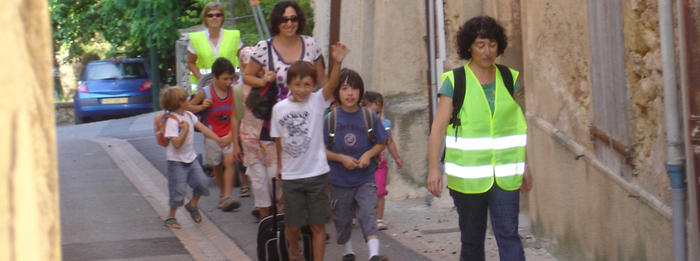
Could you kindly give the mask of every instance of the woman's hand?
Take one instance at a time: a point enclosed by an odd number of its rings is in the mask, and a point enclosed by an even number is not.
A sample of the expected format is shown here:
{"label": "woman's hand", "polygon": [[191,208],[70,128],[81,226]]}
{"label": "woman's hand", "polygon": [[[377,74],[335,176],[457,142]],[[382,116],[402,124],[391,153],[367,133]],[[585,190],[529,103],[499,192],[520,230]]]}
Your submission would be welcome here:
{"label": "woman's hand", "polygon": [[266,84],[275,81],[276,73],[275,71],[265,71],[265,74],[263,75],[263,79]]}

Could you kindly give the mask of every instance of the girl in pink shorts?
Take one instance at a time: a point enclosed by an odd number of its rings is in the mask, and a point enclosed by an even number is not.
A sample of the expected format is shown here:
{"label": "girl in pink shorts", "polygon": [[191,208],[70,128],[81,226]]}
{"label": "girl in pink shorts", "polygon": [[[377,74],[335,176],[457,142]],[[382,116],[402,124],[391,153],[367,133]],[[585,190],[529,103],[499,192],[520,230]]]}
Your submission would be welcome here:
{"label": "girl in pink shorts", "polygon": [[[386,189],[386,185],[388,169],[384,150],[380,155],[381,161],[375,173],[375,182],[377,186],[377,193],[378,197],[377,208],[377,230],[386,230],[387,226],[383,218],[385,202],[385,196],[389,193]],[[383,98],[380,93],[372,91],[366,91],[363,97],[362,106],[374,110],[379,117],[382,117],[383,102]],[[390,134],[391,123],[388,119],[382,118],[382,122],[386,130],[389,134],[389,137],[387,141],[387,147],[389,152],[396,162],[398,169],[402,168],[403,164],[396,148],[396,146]]]}

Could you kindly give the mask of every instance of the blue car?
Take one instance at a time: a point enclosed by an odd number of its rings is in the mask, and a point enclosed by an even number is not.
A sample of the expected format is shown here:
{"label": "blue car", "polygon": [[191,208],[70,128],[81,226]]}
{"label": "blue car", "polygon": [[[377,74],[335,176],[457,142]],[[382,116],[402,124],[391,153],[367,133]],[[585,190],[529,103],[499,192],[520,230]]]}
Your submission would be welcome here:
{"label": "blue car", "polygon": [[110,116],[128,116],[152,111],[152,84],[148,67],[143,59],[116,59],[112,60],[95,61],[88,63],[78,84],[78,88],[74,97],[75,124],[83,123],[93,117]]}

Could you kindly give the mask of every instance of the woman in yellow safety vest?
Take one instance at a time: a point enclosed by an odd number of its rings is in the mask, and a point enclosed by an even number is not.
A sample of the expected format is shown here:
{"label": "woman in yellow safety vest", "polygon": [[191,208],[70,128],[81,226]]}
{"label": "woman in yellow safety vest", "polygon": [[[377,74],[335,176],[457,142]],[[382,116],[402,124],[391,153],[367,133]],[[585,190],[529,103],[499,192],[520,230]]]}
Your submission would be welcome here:
{"label": "woman in yellow safety vest", "polygon": [[240,31],[236,30],[227,30],[223,29],[225,14],[223,7],[219,4],[214,2],[210,2],[203,7],[201,19],[208,30],[193,32],[188,35],[189,38],[187,67],[191,72],[190,80],[193,85],[204,75],[210,73],[212,65],[216,58],[223,57],[229,60],[234,66],[238,66],[238,49],[241,44],[240,39]]}
{"label": "woman in yellow safety vest", "polygon": [[[513,91],[518,89],[517,79],[519,72],[505,67],[503,76],[494,61],[507,48],[507,38],[502,27],[492,17],[480,16],[469,20],[460,29],[457,35],[457,46],[460,57],[469,61],[465,66],[445,73],[441,76],[442,86],[439,92],[440,98],[429,138],[429,171],[427,186],[432,195],[440,197],[443,186],[439,165],[441,147],[445,143],[445,160],[444,164],[448,187],[458,212],[461,235],[461,260],[485,260],[484,243],[488,212],[490,212],[494,233],[498,244],[500,260],[525,260],[522,244],[518,235],[519,191],[527,192],[530,188],[529,175],[525,167],[525,150],[527,125],[522,110],[513,98],[504,81],[504,77],[512,77]],[[461,108],[456,114],[456,121],[452,121],[454,90],[461,86],[453,86],[455,82],[463,84],[464,91]],[[459,73],[465,79],[455,81],[455,72]]]}

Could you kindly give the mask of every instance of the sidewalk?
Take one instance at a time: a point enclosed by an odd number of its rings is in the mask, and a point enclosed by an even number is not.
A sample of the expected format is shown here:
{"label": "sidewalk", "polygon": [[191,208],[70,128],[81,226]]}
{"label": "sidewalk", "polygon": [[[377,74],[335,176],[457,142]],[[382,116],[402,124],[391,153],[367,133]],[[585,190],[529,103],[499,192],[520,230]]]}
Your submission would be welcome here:
{"label": "sidewalk", "polygon": [[[458,260],[460,251],[460,237],[457,214],[455,208],[446,206],[452,206],[450,195],[443,195],[441,207],[436,204],[432,206],[427,205],[424,198],[396,201],[386,200],[385,219],[388,223],[389,229],[383,232],[411,249],[424,255],[432,260]],[[526,260],[533,261],[553,261],[558,260],[541,247],[545,242],[539,242],[530,232],[530,221],[527,213],[521,212],[519,219],[519,233],[525,249]],[[499,260],[497,245],[489,224],[487,229],[486,242],[486,260]]]}
{"label": "sidewalk", "polygon": [[[59,174],[61,181],[62,244],[66,260],[116,259],[143,260],[229,260],[256,259],[256,242],[257,226],[249,213],[252,206],[252,198],[242,199],[240,210],[226,213],[216,209],[216,196],[203,198],[199,205],[205,219],[199,226],[192,223],[183,210],[178,211],[178,219],[183,226],[181,231],[172,231],[162,226],[167,197],[164,175],[165,163],[163,148],[156,145],[152,130],[152,119],[155,112],[134,117],[59,128]],[[423,198],[398,201],[386,200],[385,220],[389,222],[389,229],[380,234],[381,251],[393,260],[457,260],[459,255],[459,234],[456,211],[452,209],[451,200],[448,195],[437,204],[429,207]],[[520,233],[523,238],[527,260],[543,261],[556,260],[546,252],[529,232],[529,221],[525,212],[520,214]],[[326,259],[332,260],[341,255],[342,247],[335,243],[335,229],[330,225],[326,227],[332,238],[326,246]],[[486,244],[487,260],[499,260],[495,240],[489,229]],[[357,256],[367,255],[359,227],[355,227],[352,235]],[[210,184],[211,195],[218,195],[218,190],[214,184]],[[197,137],[197,144],[201,144],[201,137]]]}

